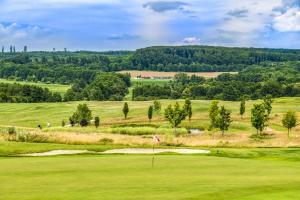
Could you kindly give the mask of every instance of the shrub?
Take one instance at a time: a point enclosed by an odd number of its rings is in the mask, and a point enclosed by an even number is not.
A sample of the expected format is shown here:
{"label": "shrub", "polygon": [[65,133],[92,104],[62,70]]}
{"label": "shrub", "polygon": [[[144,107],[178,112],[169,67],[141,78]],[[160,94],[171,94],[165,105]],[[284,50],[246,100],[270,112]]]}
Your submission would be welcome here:
{"label": "shrub", "polygon": [[14,127],[9,127],[8,130],[8,134],[12,135],[17,133],[16,128]]}
{"label": "shrub", "polygon": [[8,134],[13,135],[11,134],[16,134],[16,130],[15,127],[9,127],[8,130]]}
{"label": "shrub", "polygon": [[99,140],[99,143],[106,145],[107,144],[112,144],[114,142],[113,139],[107,138],[103,138]]}

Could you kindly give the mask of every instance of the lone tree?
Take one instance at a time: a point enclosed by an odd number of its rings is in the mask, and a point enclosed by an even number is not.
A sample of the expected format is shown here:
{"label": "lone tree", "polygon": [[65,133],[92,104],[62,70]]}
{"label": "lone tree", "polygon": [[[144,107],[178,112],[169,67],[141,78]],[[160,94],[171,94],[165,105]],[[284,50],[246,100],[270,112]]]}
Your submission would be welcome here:
{"label": "lone tree", "polygon": [[222,132],[222,136],[224,136],[225,130],[226,132],[229,128],[231,123],[231,112],[228,110],[223,106],[222,106],[220,110],[220,115],[218,121],[218,126]]}
{"label": "lone tree", "polygon": [[217,124],[218,122],[219,109],[218,104],[219,102],[217,101],[212,101],[210,106],[209,109],[210,126],[210,129],[216,128],[219,125]]}
{"label": "lone tree", "polygon": [[86,104],[79,104],[77,108],[77,110],[70,118],[70,124],[73,125],[77,123],[79,123],[83,128],[83,126],[87,126],[92,118],[92,113],[91,111]]}
{"label": "lone tree", "polygon": [[265,105],[263,104],[255,104],[251,111],[251,122],[253,127],[256,128],[257,132],[257,135],[261,135],[261,133],[267,125],[266,125],[268,121],[268,113],[266,111]]}
{"label": "lone tree", "polygon": [[265,108],[265,109],[267,112],[268,118],[269,118],[272,111],[272,104],[273,102],[272,97],[271,95],[267,95],[263,100],[263,104]]}
{"label": "lone tree", "polygon": [[186,111],[186,115],[188,116],[189,122],[191,120],[193,112],[192,114],[192,107],[191,102],[188,98],[187,100],[186,98],[184,106],[184,110]]}
{"label": "lone tree", "polygon": [[123,111],[122,109],[124,115],[125,121],[127,118],[127,116],[129,112],[129,107],[127,102],[125,102],[123,107]]}
{"label": "lone tree", "polygon": [[148,110],[148,118],[150,122],[151,122],[153,115],[153,106],[150,106]]}
{"label": "lone tree", "polygon": [[161,111],[161,105],[160,101],[155,100],[153,104],[155,112],[158,113]]}
{"label": "lone tree", "polygon": [[245,100],[243,99],[240,104],[240,113],[239,113],[242,119],[243,119],[243,116],[245,112],[246,108],[245,104]]}
{"label": "lone tree", "polygon": [[98,128],[100,125],[100,118],[99,117],[95,117],[94,122],[96,128]]}
{"label": "lone tree", "polygon": [[62,120],[61,125],[63,127],[65,127],[65,120]]}
{"label": "lone tree", "polygon": [[288,136],[289,138],[290,134],[291,129],[297,126],[297,122],[296,113],[293,111],[288,111],[283,117],[282,122],[283,126],[288,129]]}
{"label": "lone tree", "polygon": [[165,117],[169,122],[174,129],[174,132],[176,136],[176,129],[180,124],[186,117],[186,113],[184,109],[180,107],[179,103],[177,102],[174,107],[171,105],[168,106],[165,110]]}

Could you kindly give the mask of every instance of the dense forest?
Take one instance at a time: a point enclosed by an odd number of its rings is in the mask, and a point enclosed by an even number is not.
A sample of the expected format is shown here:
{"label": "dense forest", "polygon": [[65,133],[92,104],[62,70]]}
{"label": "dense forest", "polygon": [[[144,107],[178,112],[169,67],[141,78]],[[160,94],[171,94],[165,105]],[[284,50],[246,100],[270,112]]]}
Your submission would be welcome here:
{"label": "dense forest", "polygon": [[175,79],[164,85],[139,85],[133,89],[133,100],[143,100],[162,99],[160,98],[169,99],[187,98],[196,99],[217,99],[234,101],[244,99],[260,99],[268,95],[275,97],[292,96],[300,96],[300,62],[292,62],[288,63],[279,63],[275,65],[265,66],[253,66],[248,68],[237,74],[224,73],[216,78],[207,80],[203,78],[195,76],[190,76],[190,77],[183,73],[176,75]]}
{"label": "dense forest", "polygon": [[[152,47],[130,51],[91,52],[87,51],[70,52],[66,51],[62,52],[4,52],[0,53],[0,78],[26,81],[67,84],[72,84],[71,88],[62,99],[66,101],[85,100],[122,100],[127,93],[130,86],[130,76],[113,73],[123,70],[143,70],[189,72],[235,71],[240,72],[235,75],[225,74],[213,79],[206,79],[193,76],[179,75],[172,81],[163,86],[149,85],[141,85],[134,88],[132,99],[137,100],[164,98],[181,98],[190,97],[195,99],[200,98],[211,99],[238,100],[242,98],[257,99],[269,94],[275,97],[288,96],[300,96],[299,88],[300,50],[276,49],[234,48],[202,46],[176,46],[172,47]],[[40,100],[29,98],[30,94],[24,99],[16,98],[11,101],[12,97],[24,96],[22,92],[12,93],[7,92],[2,87],[2,101],[9,102],[35,102]],[[47,96],[43,101],[53,101]],[[57,97],[56,101],[62,100]]]}
{"label": "dense forest", "polygon": [[71,84],[76,83],[81,80],[87,83],[91,83],[99,72],[112,72],[124,70],[144,70],[165,71],[188,72],[205,72],[220,71],[224,72],[235,71],[242,71],[247,68],[256,65],[263,66],[273,63],[282,63],[292,61],[300,61],[300,50],[274,49],[235,48],[200,46],[180,46],[178,47],[151,47],[143,49],[139,49],[133,52],[128,51],[96,52],[81,51],[75,52],[32,52],[24,53],[18,52],[0,53],[0,78],[6,78],[31,81],[39,81],[51,83]]}

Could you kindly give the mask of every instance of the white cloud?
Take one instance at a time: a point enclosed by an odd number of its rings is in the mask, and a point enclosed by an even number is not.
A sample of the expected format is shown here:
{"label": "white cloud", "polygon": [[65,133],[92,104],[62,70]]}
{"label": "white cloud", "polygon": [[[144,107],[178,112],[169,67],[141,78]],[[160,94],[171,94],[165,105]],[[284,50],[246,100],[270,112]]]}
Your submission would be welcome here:
{"label": "white cloud", "polygon": [[198,44],[200,41],[200,39],[196,37],[188,37],[183,39],[183,43],[188,44]]}
{"label": "white cloud", "polygon": [[286,12],[274,18],[274,23],[273,25],[274,29],[280,32],[295,32],[300,31],[300,9],[298,8],[291,8]]}

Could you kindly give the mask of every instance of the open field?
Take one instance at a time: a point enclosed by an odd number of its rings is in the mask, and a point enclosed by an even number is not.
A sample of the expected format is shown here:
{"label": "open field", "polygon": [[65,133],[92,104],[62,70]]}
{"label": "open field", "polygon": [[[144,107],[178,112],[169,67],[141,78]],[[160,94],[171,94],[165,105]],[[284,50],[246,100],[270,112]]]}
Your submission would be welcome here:
{"label": "open field", "polygon": [[299,178],[300,174],[299,157],[299,149],[256,149],[252,150],[218,149],[219,155],[206,156],[196,155],[191,156],[167,155],[156,155],[154,168],[151,167],[152,156],[138,155],[134,156],[114,155],[97,155],[63,156],[35,158],[0,158],[0,188],[1,198],[6,200],[15,199],[73,199],[103,199],[108,200],[112,199],[137,200],[143,199],[147,200],[156,199],[174,200],[193,199],[218,200],[271,200],[278,199],[291,200],[298,199],[300,183]]}
{"label": "open field", "polygon": [[39,82],[38,83],[34,82],[18,81],[2,79],[0,79],[0,82],[3,83],[9,83],[13,84],[11,83],[25,84],[38,86],[43,88],[47,88],[51,91],[53,92],[57,92],[61,94],[62,95],[64,95],[66,92],[70,87],[69,85],[52,84],[48,84]]}
{"label": "open field", "polygon": [[[167,72],[149,71],[141,71],[129,70],[127,71],[121,71],[118,73],[129,73],[133,79],[137,78],[139,76],[145,77],[160,78],[172,78],[177,74],[181,72]],[[221,74],[225,73],[225,72],[186,72],[186,74],[191,75],[201,76],[207,78],[214,78],[220,75]],[[226,73],[230,73],[235,74],[238,72],[227,72]]]}
{"label": "open field", "polygon": [[[181,124],[181,128],[176,131],[182,135],[181,137],[173,137],[173,130],[163,116],[163,110],[168,105],[177,101],[171,100],[162,100],[162,109],[161,113],[155,114],[151,124],[147,118],[147,109],[153,102],[128,102],[130,110],[128,119],[124,120],[122,112],[122,107],[125,102],[74,102],[52,103],[22,104],[0,104],[0,112],[4,117],[0,117],[0,125],[3,127],[1,131],[3,133],[7,132],[7,127],[13,126],[17,127],[17,132],[23,132],[37,135],[44,142],[68,144],[101,144],[100,140],[108,138],[112,140],[114,144],[127,145],[127,144],[140,145],[152,145],[152,135],[159,135],[165,145],[169,144],[173,145],[227,147],[300,147],[300,127],[293,129],[291,137],[287,139],[287,130],[282,127],[281,121],[283,114],[289,110],[295,110],[300,116],[300,98],[281,98],[274,101],[270,124],[265,132],[271,135],[264,141],[252,139],[249,137],[256,132],[250,122],[250,111],[254,103],[259,101],[248,101],[246,105],[246,113],[243,119],[238,115],[239,106],[239,102],[220,102],[220,105],[224,105],[232,111],[233,123],[223,138],[218,130],[208,131],[209,122],[208,117],[208,108],[211,101],[200,100],[192,101],[193,111],[193,117],[191,121],[186,120]],[[77,127],[61,127],[61,121],[64,120],[67,122],[79,103],[87,103],[88,107],[92,110],[94,116],[100,116],[101,122],[101,126],[97,129],[91,126],[85,128]],[[197,135],[187,135],[187,129],[199,129],[201,134]],[[39,123],[44,128],[41,132],[36,128]],[[51,124],[52,128],[46,128],[47,123]]]}

